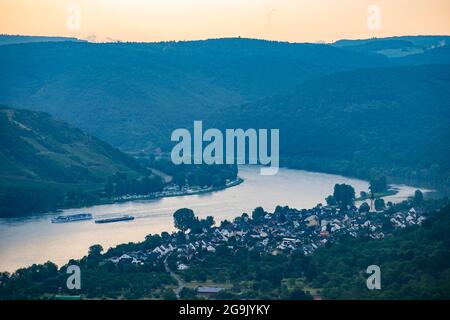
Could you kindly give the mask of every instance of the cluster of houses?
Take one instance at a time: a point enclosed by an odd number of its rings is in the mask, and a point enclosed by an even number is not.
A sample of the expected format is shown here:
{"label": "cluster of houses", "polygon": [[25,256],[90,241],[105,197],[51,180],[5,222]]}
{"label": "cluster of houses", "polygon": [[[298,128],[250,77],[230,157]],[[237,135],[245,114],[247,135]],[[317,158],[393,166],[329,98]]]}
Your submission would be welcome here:
{"label": "cluster of houses", "polygon": [[124,261],[134,264],[157,263],[162,261],[170,254],[174,254],[177,258],[177,269],[181,271],[189,268],[189,261],[196,258],[197,254],[201,252],[215,252],[219,246],[225,246],[231,249],[246,248],[275,255],[285,252],[299,251],[307,255],[311,254],[318,248],[343,236],[360,237],[368,237],[374,239],[382,239],[386,233],[398,228],[422,224],[425,219],[422,211],[413,208],[403,211],[395,211],[391,209],[375,212],[360,212],[354,207],[344,211],[336,207],[320,205],[314,208],[298,210],[287,207],[277,207],[274,213],[265,213],[256,219],[252,219],[245,213],[231,222],[225,221],[219,226],[204,230],[200,233],[185,232],[183,241],[179,241],[179,234],[174,234],[168,238],[159,246],[150,250],[131,252],[107,259],[115,264]]}

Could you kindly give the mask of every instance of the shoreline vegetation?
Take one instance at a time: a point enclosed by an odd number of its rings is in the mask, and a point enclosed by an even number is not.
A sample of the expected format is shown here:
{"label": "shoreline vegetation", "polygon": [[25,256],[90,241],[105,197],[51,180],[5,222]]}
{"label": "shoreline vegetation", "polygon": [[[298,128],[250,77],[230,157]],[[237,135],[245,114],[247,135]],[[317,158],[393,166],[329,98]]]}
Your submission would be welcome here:
{"label": "shoreline vegetation", "polygon": [[69,204],[65,206],[60,206],[59,208],[45,212],[37,212],[26,214],[6,216],[1,216],[0,219],[5,218],[13,218],[39,215],[46,214],[57,214],[69,209],[76,209],[93,206],[110,204],[121,203],[132,201],[153,200],[174,197],[178,197],[196,195],[215,192],[238,186],[246,180],[238,176],[236,179],[228,182],[223,186],[213,187],[211,186],[202,188],[197,186],[190,188],[183,188],[183,190],[177,191],[163,191],[145,195],[127,195],[120,197],[95,200],[91,202],[85,202],[78,204]]}
{"label": "shoreline vegetation", "polygon": [[0,105],[1,148],[0,155],[1,160],[0,181],[0,217],[13,217],[35,215],[62,209],[133,200],[154,199],[165,196],[175,196],[195,194],[218,190],[238,184],[236,165],[196,165],[190,166],[173,164],[167,156],[143,152],[134,157],[82,131],[63,122],[53,119],[48,113],[12,108]]}
{"label": "shoreline vegetation", "polygon": [[135,195],[119,197],[117,199],[113,199],[113,203],[117,203],[129,201],[140,200],[149,200],[172,197],[196,195],[206,193],[214,192],[227,189],[238,185],[246,181],[240,177],[235,178],[237,179],[228,182],[224,185],[215,187],[211,186],[207,187],[196,187],[188,188],[178,191],[166,191],[156,192],[151,195]]}
{"label": "shoreline vegetation", "polygon": [[[164,197],[191,195],[217,191],[242,183],[236,179],[227,186],[225,182],[237,178],[237,168],[223,165],[209,166],[175,166],[166,153],[139,153],[134,156],[121,152],[98,139],[66,124],[55,120],[49,115],[45,113],[5,107],[0,107],[0,120],[6,141],[2,143],[5,175],[0,172],[0,217],[13,217],[33,215],[66,209],[136,200],[149,200]],[[355,170],[353,166],[339,165],[334,161],[292,162],[288,156],[282,167],[334,174],[368,180],[384,174],[379,169],[369,173]],[[177,185],[181,190],[171,190],[166,192],[165,188]],[[375,197],[385,195],[383,190],[374,193]],[[30,131],[23,128],[34,129]],[[197,186],[209,186],[201,188]]]}
{"label": "shoreline vegetation", "polygon": [[[178,197],[202,194],[224,190],[239,185],[245,181],[245,180],[238,176],[238,171],[237,174],[236,179],[229,181],[227,180],[224,185],[217,186],[197,187],[199,186],[189,187],[184,187],[179,190],[175,190],[168,188],[170,190],[159,191],[144,195],[125,195],[123,196],[100,200],[90,204],[85,204],[78,206],[70,206],[70,208],[79,208],[83,207],[107,204],[120,203],[131,201],[151,200],[174,197]],[[373,200],[382,199],[385,197],[396,195],[399,191],[397,188],[390,184],[387,184],[386,176],[381,176],[377,179],[371,179],[370,181],[369,192],[362,191],[359,197],[354,197],[354,202],[363,202],[371,199]],[[322,172],[326,174],[333,174],[335,173]],[[301,170],[303,169],[298,169],[292,168],[292,170]],[[61,209],[54,212],[61,212]],[[287,165],[285,168],[290,169]]]}
{"label": "shoreline vegetation", "polygon": [[165,198],[176,197],[188,196],[201,194],[210,193],[227,189],[233,187],[237,186],[246,181],[240,177],[237,177],[236,179],[229,182],[222,186],[214,187],[211,186],[203,188],[199,187],[194,187],[185,189],[178,191],[165,191],[155,192],[151,194],[143,195],[127,195],[110,199],[104,199],[90,203],[77,205],[72,205],[55,210],[49,213],[61,213],[64,209],[75,208],[81,208],[89,206],[93,206],[109,204],[122,203],[131,201],[154,200]]}
{"label": "shoreline vegetation", "polygon": [[[203,187],[195,186],[190,187],[185,186],[176,191],[169,186],[169,190],[157,191],[149,194],[135,195],[126,195],[115,197],[88,200],[84,199],[79,204],[72,202],[66,205],[62,205],[55,209],[39,212],[34,212],[26,214],[3,216],[1,218],[21,217],[38,215],[47,213],[52,214],[60,213],[67,209],[75,209],[93,206],[127,202],[131,201],[154,200],[165,198],[187,196],[216,192],[237,186],[246,181],[239,176],[235,179],[230,181],[226,181],[224,185]],[[380,198],[394,195],[398,193],[398,189],[386,185],[387,190],[378,191],[373,194],[374,200]],[[355,198],[355,202],[370,200],[371,196],[370,193],[363,192],[360,196]],[[288,169],[309,171],[311,170],[297,168],[288,166],[282,166]],[[342,174],[325,171],[313,171],[327,174],[331,174],[340,175]],[[367,179],[350,175],[348,176],[368,181]]]}
{"label": "shoreline vegetation", "polygon": [[[76,209],[93,206],[128,202],[133,201],[154,200],[166,198],[189,196],[215,192],[238,186],[246,180],[238,176],[237,178],[231,181],[225,183],[225,185],[215,187],[211,186],[201,188],[197,186],[191,187],[185,187],[178,191],[167,190],[143,195],[127,195],[106,199],[101,199],[86,203],[76,204],[69,204],[66,206],[62,206],[57,209],[46,212],[38,212],[21,215],[19,216],[30,216],[43,214],[47,213],[52,214],[60,213],[67,209]],[[373,194],[373,200],[395,195],[399,192],[397,188],[392,188],[390,184],[387,190],[381,191]],[[363,202],[371,199],[371,194],[363,192],[360,196],[354,199],[355,202]],[[6,216],[0,218],[5,218],[18,217],[13,215],[12,217]],[[333,174],[335,173],[321,172],[327,174]],[[302,170],[298,169],[292,168],[292,170]]]}
{"label": "shoreline vegetation", "polygon": [[[338,175],[362,180],[369,181],[374,177],[381,176],[385,176],[389,181],[391,185],[406,185],[421,189],[429,189],[441,196],[448,196],[450,193],[450,187],[443,184],[432,183],[422,179],[414,179],[397,175],[390,173],[385,173],[381,170],[375,170],[370,175],[362,170],[357,170],[353,168],[347,168],[344,164],[342,169],[339,165],[330,160],[328,166],[326,163],[318,162],[316,164],[315,160],[309,160],[295,159],[285,155],[285,163],[282,163],[281,168],[286,168],[296,170],[301,170],[313,172],[317,172],[327,174]],[[381,193],[379,197],[395,195],[395,193],[391,194],[385,194]]]}
{"label": "shoreline vegetation", "polygon": [[[380,192],[374,193],[373,196],[374,199],[382,198],[395,195],[399,192],[398,189],[394,188],[388,188],[390,189]],[[364,201],[369,200],[371,199],[371,195],[367,193],[368,194],[364,194],[359,197],[356,198],[355,201]]]}

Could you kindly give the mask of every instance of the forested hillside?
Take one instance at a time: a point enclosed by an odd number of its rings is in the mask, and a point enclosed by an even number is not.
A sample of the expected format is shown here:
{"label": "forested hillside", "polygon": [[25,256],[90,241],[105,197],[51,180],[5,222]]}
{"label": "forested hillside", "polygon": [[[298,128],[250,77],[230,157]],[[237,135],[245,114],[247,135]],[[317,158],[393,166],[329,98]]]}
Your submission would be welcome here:
{"label": "forested hillside", "polygon": [[400,58],[393,59],[393,62],[400,64],[407,65],[431,64],[450,64],[450,44],[448,45],[431,50],[427,51],[422,54],[413,55],[407,56]]}
{"label": "forested hillside", "polygon": [[108,178],[118,173],[124,174],[131,179],[137,179],[145,176],[146,172],[135,159],[108,145],[100,140],[62,122],[55,121],[47,113],[0,107],[0,216],[18,213],[30,213],[36,210],[44,210],[53,208],[57,204],[61,205],[67,197],[67,193],[73,192],[75,196],[81,197],[79,193],[90,193],[95,190],[102,189]]}
{"label": "forested hillside", "polygon": [[[206,127],[237,128],[281,128],[281,162],[289,166],[369,178],[382,174],[399,178],[409,183],[450,186],[449,149],[449,72],[448,37],[418,36],[336,42],[332,45],[287,43],[235,38],[200,41],[150,43],[128,43],[44,42],[0,46],[0,101],[14,107],[43,110],[82,129],[123,150],[152,152],[158,148],[168,152],[171,148],[170,135],[175,128],[191,127],[194,120],[203,120]],[[421,50],[392,58],[377,54],[384,50],[400,50],[412,48]]]}
{"label": "forested hillside", "polygon": [[229,107],[271,95],[289,91],[305,80],[335,72],[390,64],[387,58],[374,54],[348,51],[328,45],[310,44],[296,44],[245,39],[234,38],[200,41],[149,43],[114,43],[100,44],[69,42],[35,43],[1,46],[0,51],[0,102],[13,107],[35,109],[45,111],[90,133],[117,147],[128,150],[135,150],[147,147],[166,147],[170,142],[170,134],[173,129],[192,125],[193,120],[204,119],[215,109]]}
{"label": "forested hillside", "polygon": [[[316,275],[312,276],[312,285],[323,288],[325,298],[332,299],[411,299],[415,300],[450,299],[450,209],[448,205],[435,215],[421,227],[415,227],[397,232],[379,241],[348,240],[336,245],[321,249],[313,256],[313,263],[317,268]],[[379,265],[381,270],[381,290],[368,291],[365,285],[368,275],[363,271],[371,264]]]}
{"label": "forested hillside", "polygon": [[110,146],[100,140],[62,122],[55,121],[46,113],[0,107],[0,120],[1,144],[0,153],[2,160],[0,175],[20,178],[44,180],[67,183],[91,182],[95,183],[104,180],[109,175],[118,171],[122,171],[134,176],[140,176],[144,171],[133,158]]}
{"label": "forested hillside", "polygon": [[222,128],[242,127],[247,128],[280,128],[280,148],[282,164],[310,169],[333,172],[367,178],[381,174],[399,177],[413,181],[427,181],[434,184],[450,185],[450,124],[448,120],[450,116],[450,65],[424,65],[419,66],[396,67],[360,70],[336,74],[305,82],[290,95],[277,96],[241,106],[231,115],[226,110],[214,116],[212,122]]}

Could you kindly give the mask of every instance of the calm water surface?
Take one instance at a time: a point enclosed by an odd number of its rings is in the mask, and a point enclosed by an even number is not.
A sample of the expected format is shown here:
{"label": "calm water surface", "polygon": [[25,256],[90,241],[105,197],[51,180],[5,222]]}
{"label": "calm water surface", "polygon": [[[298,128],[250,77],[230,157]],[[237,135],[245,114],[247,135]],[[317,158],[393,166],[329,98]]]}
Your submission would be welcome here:
{"label": "calm water surface", "polygon": [[[250,213],[256,206],[261,206],[268,211],[273,211],[276,205],[286,205],[296,208],[309,208],[324,202],[324,198],[331,193],[335,183],[345,183],[353,185],[357,193],[368,190],[368,182],[340,176],[287,169],[281,169],[276,176],[260,176],[258,167],[243,166],[239,168],[239,174],[245,181],[238,186],[208,194],[176,197],[145,201],[137,201],[64,210],[63,214],[86,212],[92,213],[94,218],[120,216],[124,214],[130,214],[136,217],[134,221],[105,224],[95,224],[93,220],[61,224],[50,224],[50,218],[56,214],[47,214],[36,217],[0,219],[0,271],[11,271],[36,263],[42,263],[50,260],[59,265],[66,264],[70,258],[80,258],[86,254],[89,246],[100,243],[105,249],[121,243],[142,241],[147,234],[174,230],[172,215],[175,210],[185,207],[191,208],[200,217],[213,215],[217,223],[225,219],[231,219],[245,212]],[[399,202],[414,194],[415,188],[401,185],[397,196],[385,197],[386,201]]]}

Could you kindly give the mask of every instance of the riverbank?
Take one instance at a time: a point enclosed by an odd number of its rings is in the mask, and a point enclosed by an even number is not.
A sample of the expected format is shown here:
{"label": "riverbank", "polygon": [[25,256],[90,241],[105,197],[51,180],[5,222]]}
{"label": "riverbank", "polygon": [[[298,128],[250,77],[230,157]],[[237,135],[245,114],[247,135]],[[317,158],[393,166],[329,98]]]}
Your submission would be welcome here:
{"label": "riverbank", "polygon": [[[51,224],[50,220],[54,213],[50,213],[32,216],[0,219],[0,271],[11,271],[37,263],[44,263],[49,260],[61,265],[73,258],[81,258],[88,252],[88,248],[94,244],[100,244],[106,249],[125,243],[143,241],[148,234],[159,234],[164,231],[171,232],[175,230],[173,222],[173,213],[180,208],[191,208],[201,219],[212,215],[216,222],[226,220],[231,221],[245,212],[251,215],[252,211],[259,206],[272,213],[278,205],[294,208],[313,208],[319,203],[324,203],[326,197],[333,192],[334,185],[345,183],[353,186],[357,194],[361,191],[368,191],[369,183],[365,181],[341,176],[281,168],[276,176],[261,176],[257,166],[239,166],[239,175],[242,181],[234,181],[233,186],[214,192],[203,191],[193,195],[175,196],[156,199],[126,201],[100,205],[64,209],[61,214],[66,215],[87,212],[92,214],[94,218],[112,218],[130,214],[136,218],[132,221],[101,225],[86,221],[63,224]],[[393,197],[388,197],[387,201],[398,203],[413,195],[416,188],[400,185],[399,193]]]}
{"label": "riverbank", "polygon": [[[341,175],[357,179],[370,180],[371,176],[370,171],[363,168],[356,169],[357,167],[350,166],[349,161],[341,161],[330,159],[325,161],[320,159],[321,158],[293,156],[284,155],[280,166],[283,168],[295,170],[302,170],[314,172],[320,172],[326,174]],[[446,184],[440,184],[428,179],[413,178],[410,176],[402,176],[389,171],[390,172],[378,172],[384,175],[391,185],[404,185],[417,187],[417,189],[432,190],[432,192],[428,192],[428,196],[436,199],[447,196],[450,196],[450,186]]]}
{"label": "riverbank", "polygon": [[[244,182],[243,178],[237,176],[237,179],[230,181],[223,186],[202,188],[195,187],[177,191],[168,191],[156,192],[151,194],[141,195],[131,195],[114,198],[104,198],[93,201],[78,203],[72,203],[62,206],[57,209],[52,210],[46,213],[55,214],[59,214],[68,209],[76,209],[94,206],[114,204],[118,204],[131,201],[135,201],[156,200],[165,198],[178,197],[197,195],[210,193],[220,191],[237,186]],[[0,219],[5,218],[23,218],[42,215],[46,212],[36,212],[34,213],[0,217]]]}
{"label": "riverbank", "polygon": [[[144,241],[123,243],[109,251],[97,247],[86,257],[77,261],[71,260],[70,264],[79,266],[88,276],[82,291],[83,298],[109,298],[120,299],[124,297],[135,299],[157,298],[188,299],[204,293],[200,288],[209,287],[214,295],[224,291],[227,298],[253,299],[260,298],[292,298],[292,293],[288,295],[286,289],[293,290],[299,286],[308,290],[307,295],[316,295],[318,290],[335,288],[319,278],[313,281],[302,270],[323,265],[327,258],[322,255],[333,250],[330,256],[340,266],[343,249],[358,247],[356,251],[347,252],[344,260],[352,261],[355,252],[364,252],[358,260],[362,265],[357,267],[354,274],[366,269],[366,258],[374,246],[381,248],[377,252],[389,252],[389,257],[396,257],[394,243],[401,242],[401,247],[409,246],[416,254],[435,252],[436,261],[445,261],[445,251],[439,250],[439,246],[446,237],[442,227],[442,217],[448,227],[448,212],[441,212],[441,218],[432,217],[436,209],[444,208],[448,203],[448,199],[440,202],[423,202],[419,204],[412,201],[393,206],[376,214],[358,214],[356,209],[338,210],[332,207],[296,208],[285,207],[248,218],[236,219],[226,224],[217,224],[198,231],[192,231],[180,241],[180,233],[167,234],[162,237],[156,234],[149,234]],[[3,291],[13,296],[17,295],[17,290],[22,290],[20,294],[39,299],[44,292],[50,298],[62,293],[54,285],[58,270],[54,264],[49,262],[42,266],[35,266],[5,279],[9,282],[11,291]],[[423,241],[427,246],[426,250],[416,245],[411,247],[411,236],[401,237],[404,232],[422,233],[422,237],[428,235],[429,241]],[[36,277],[38,286],[49,290],[27,291],[30,274],[42,274]],[[436,232],[422,231],[422,225],[425,220],[434,222],[437,227]],[[261,287],[265,292],[260,297],[255,290],[255,275],[261,284],[264,279],[267,284]],[[337,270],[332,266],[324,269],[320,273],[328,272],[331,277]],[[59,270],[63,284],[67,276],[64,267]],[[319,263],[313,264],[307,261],[317,257]],[[401,257],[401,264],[413,260]],[[328,228],[325,232],[320,222],[325,222]],[[330,249],[341,244],[344,248]],[[145,290],[139,289],[147,281]],[[117,275],[122,280],[117,286]],[[292,268],[293,264],[302,268]],[[436,234],[442,234],[436,240]],[[263,273],[254,271],[263,269]],[[124,290],[131,291],[124,295]],[[383,241],[389,241],[384,246]]]}
{"label": "riverbank", "polygon": [[122,243],[143,241],[149,233],[174,232],[173,213],[180,208],[191,208],[201,219],[212,215],[216,222],[226,220],[231,221],[244,212],[251,213],[258,205],[269,211],[273,211],[277,205],[301,208],[313,207],[331,193],[336,183],[352,184],[357,192],[368,189],[368,182],[340,176],[286,169],[281,169],[276,176],[261,176],[257,166],[239,166],[239,178],[224,189],[214,191],[210,189],[198,191],[194,194],[166,197],[155,199],[124,201],[98,205],[73,207],[62,210],[59,214],[64,215],[83,213],[91,213],[95,219],[119,217],[125,215],[135,216],[135,221],[122,222],[106,225],[95,224],[90,221],[83,221],[65,224],[51,224],[50,219],[56,214],[49,212],[33,216],[6,218],[0,220],[0,271],[11,271],[37,263],[43,263],[49,260],[61,265],[72,258],[80,258],[85,255],[92,244],[100,244],[106,249]]}
{"label": "riverbank", "polygon": [[108,203],[118,203],[130,201],[141,200],[152,200],[164,198],[184,196],[197,195],[202,194],[219,191],[236,186],[244,182],[244,179],[237,177],[238,178],[227,183],[223,186],[218,187],[196,188],[188,188],[184,190],[176,191],[167,191],[157,192],[153,194],[145,195],[135,195],[125,196],[113,199]]}
{"label": "riverbank", "polygon": [[[210,193],[220,191],[237,186],[244,182],[244,179],[237,177],[238,178],[224,185],[225,186],[216,187],[198,188],[200,189],[193,188],[177,191],[163,191],[145,195],[131,195],[114,198],[106,199],[102,199],[88,204],[84,204],[77,206],[69,206],[72,208],[80,208],[88,206],[92,206],[114,204],[118,204],[131,201],[135,201],[156,200],[165,198],[178,197],[197,195]],[[57,213],[64,211],[60,209],[55,212]],[[69,207],[65,207],[62,209],[67,209]]]}
{"label": "riverbank", "polygon": [[[385,191],[381,192],[374,193],[373,195],[373,199],[383,198],[386,197],[390,196],[394,196],[399,193],[398,189],[393,188],[390,186],[389,185],[389,189]],[[367,193],[363,196],[358,197],[354,200],[357,201],[364,201],[372,199],[371,198],[371,194],[369,193]]]}

